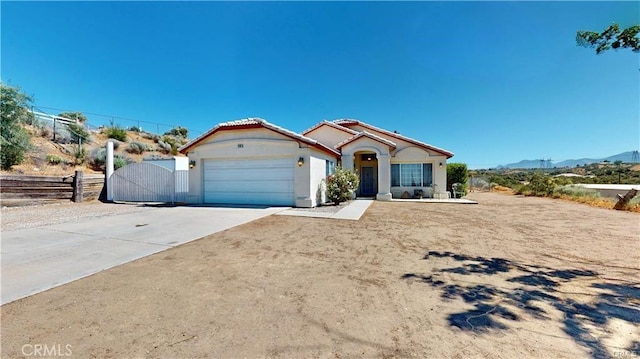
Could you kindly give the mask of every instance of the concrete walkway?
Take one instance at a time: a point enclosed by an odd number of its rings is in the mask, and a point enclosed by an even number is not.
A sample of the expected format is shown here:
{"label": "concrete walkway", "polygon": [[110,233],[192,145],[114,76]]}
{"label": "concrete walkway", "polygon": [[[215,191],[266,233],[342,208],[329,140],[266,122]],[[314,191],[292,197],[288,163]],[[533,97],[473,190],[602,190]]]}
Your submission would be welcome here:
{"label": "concrete walkway", "polygon": [[195,207],[164,207],[136,213],[86,219],[49,226],[9,231],[3,231],[0,241],[1,281],[0,305],[70,282],[106,269],[157,253],[190,241],[282,211],[288,208],[268,208],[262,209]]}
{"label": "concrete walkway", "polygon": [[373,202],[373,200],[367,199],[355,199],[347,206],[334,213],[326,212],[318,212],[311,210],[307,211],[293,210],[286,210],[276,213],[278,215],[297,216],[301,217],[324,218],[348,220],[359,220],[364,213]]}

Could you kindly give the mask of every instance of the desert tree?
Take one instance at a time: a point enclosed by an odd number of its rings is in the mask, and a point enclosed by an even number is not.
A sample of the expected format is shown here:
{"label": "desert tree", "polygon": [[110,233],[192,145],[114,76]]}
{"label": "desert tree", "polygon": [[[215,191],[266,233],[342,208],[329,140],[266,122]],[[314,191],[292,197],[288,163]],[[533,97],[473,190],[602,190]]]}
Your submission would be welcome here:
{"label": "desert tree", "polygon": [[10,169],[13,165],[17,165],[23,162],[25,154],[32,147],[31,140],[31,134],[25,129],[24,125],[33,123],[34,119],[34,115],[29,111],[32,102],[32,98],[22,92],[19,88],[10,86],[0,83],[0,118],[1,116],[0,131],[1,138],[0,147],[0,167],[4,170]]}
{"label": "desert tree", "polygon": [[621,31],[619,25],[614,23],[602,32],[587,31],[579,30],[576,35],[576,41],[579,46],[594,48],[596,49],[596,54],[600,54],[611,49],[618,50],[616,49],[628,48],[635,52],[640,52],[640,38],[637,36],[640,31],[640,25],[631,26]]}

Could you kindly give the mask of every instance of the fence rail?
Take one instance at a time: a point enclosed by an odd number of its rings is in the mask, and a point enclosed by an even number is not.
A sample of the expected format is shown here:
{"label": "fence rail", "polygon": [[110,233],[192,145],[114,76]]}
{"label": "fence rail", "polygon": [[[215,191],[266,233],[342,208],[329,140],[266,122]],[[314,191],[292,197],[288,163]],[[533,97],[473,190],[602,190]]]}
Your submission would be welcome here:
{"label": "fence rail", "polygon": [[469,176],[467,184],[469,192],[491,192],[491,186],[490,177],[486,176]]}
{"label": "fence rail", "polygon": [[93,200],[99,198],[104,186],[104,175],[99,175],[83,176],[82,171],[76,171],[75,175],[59,176],[33,176],[11,175],[0,175],[0,202],[2,206],[13,206],[28,205],[75,200],[86,201]]}

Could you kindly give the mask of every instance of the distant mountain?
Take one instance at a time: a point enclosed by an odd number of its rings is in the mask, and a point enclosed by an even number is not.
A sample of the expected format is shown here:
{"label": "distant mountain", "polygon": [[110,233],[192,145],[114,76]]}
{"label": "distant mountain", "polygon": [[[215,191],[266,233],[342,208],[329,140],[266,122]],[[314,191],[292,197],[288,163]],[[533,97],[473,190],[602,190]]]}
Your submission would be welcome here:
{"label": "distant mountain", "polygon": [[[551,167],[551,168],[555,167],[559,168],[564,167],[576,167],[577,165],[584,166],[582,165],[605,161],[614,162],[619,160],[625,163],[629,163],[634,162],[633,154],[633,150],[603,158],[597,159],[588,158],[564,160],[564,161],[547,163],[543,164],[548,168]],[[524,169],[541,168],[541,160],[523,160],[516,163],[512,163],[504,165],[499,165],[497,169]],[[638,162],[637,158],[635,162]]]}
{"label": "distant mountain", "polygon": [[503,168],[517,169],[536,168],[540,168],[541,166],[541,161],[539,160],[522,160],[522,161],[505,165],[500,165],[496,168],[500,169]]}
{"label": "distant mountain", "polygon": [[[607,160],[611,162],[616,162],[614,161],[620,160],[624,162],[625,163],[629,163],[634,162],[633,157],[633,151],[627,151],[629,152],[625,152],[605,158],[602,160]],[[638,162],[637,158],[635,162]]]}
{"label": "distant mountain", "polygon": [[580,159],[572,160],[567,160],[556,163],[553,163],[551,167],[575,167],[578,165],[582,166],[586,164],[588,164],[600,162],[605,159],[599,159],[584,158]]}

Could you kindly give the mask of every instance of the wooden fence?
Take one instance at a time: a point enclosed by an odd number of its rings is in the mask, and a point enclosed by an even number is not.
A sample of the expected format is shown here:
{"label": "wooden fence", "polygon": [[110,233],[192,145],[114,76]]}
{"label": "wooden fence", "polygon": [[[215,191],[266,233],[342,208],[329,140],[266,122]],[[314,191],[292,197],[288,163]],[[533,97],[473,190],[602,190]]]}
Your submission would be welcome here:
{"label": "wooden fence", "polygon": [[53,202],[73,201],[78,202],[94,200],[99,198],[104,186],[104,175],[98,175],[84,176],[82,171],[76,171],[74,175],[62,176],[34,176],[12,175],[0,175],[0,203],[4,206],[10,206],[29,205]]}

